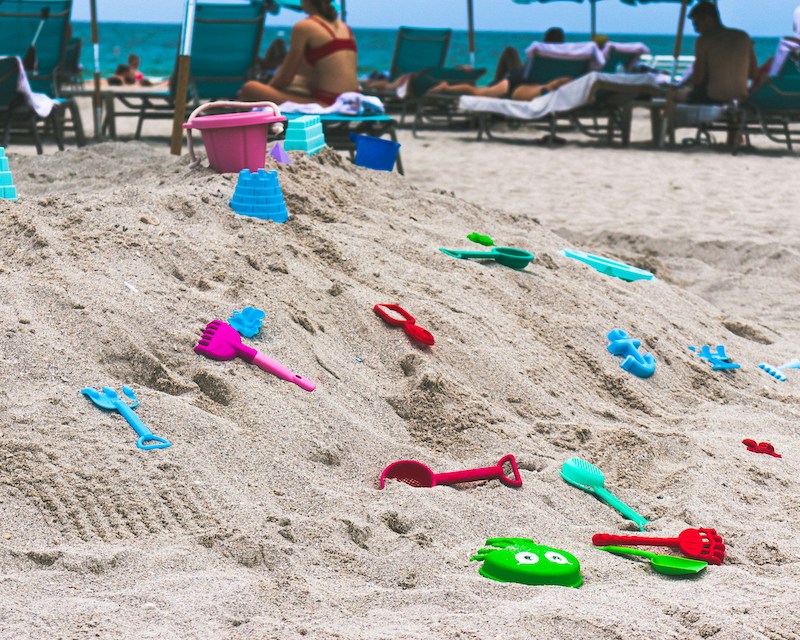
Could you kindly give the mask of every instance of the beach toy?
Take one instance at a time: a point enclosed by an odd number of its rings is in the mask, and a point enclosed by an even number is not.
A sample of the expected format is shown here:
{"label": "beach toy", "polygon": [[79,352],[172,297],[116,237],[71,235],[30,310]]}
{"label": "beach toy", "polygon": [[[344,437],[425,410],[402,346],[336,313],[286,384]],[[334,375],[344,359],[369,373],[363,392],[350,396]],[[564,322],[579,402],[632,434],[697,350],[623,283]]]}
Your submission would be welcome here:
{"label": "beach toy", "polygon": [[8,160],[5,153],[5,148],[0,146],[0,198],[11,200],[17,200],[17,195],[16,188],[13,183],[12,174],[9,167]]}
{"label": "beach toy", "polygon": [[[392,463],[384,469],[380,477],[380,489],[384,488],[386,479],[394,479],[414,487],[429,488],[439,485],[448,485],[486,480],[498,479],[503,484],[510,487],[517,488],[522,486],[522,481],[516,461],[512,454],[507,454],[500,459],[497,465],[490,467],[436,474],[428,467],[420,462],[412,460],[403,460]],[[512,469],[513,477],[506,476],[504,468],[504,463],[509,463]]]}
{"label": "beach toy", "polygon": [[741,364],[733,363],[731,359],[726,353],[724,345],[716,345],[716,352],[712,352],[709,345],[704,345],[699,350],[693,346],[688,347],[689,350],[710,363],[713,371],[720,370],[730,370],[740,368]]}
{"label": "beach toy", "polygon": [[775,452],[774,446],[767,442],[756,443],[756,441],[752,439],[745,439],[741,441],[746,446],[748,451],[762,454],[766,454],[778,458],[782,458],[782,455]]}
{"label": "beach toy", "polygon": [[401,145],[396,142],[362,134],[351,133],[350,138],[356,147],[354,162],[355,165],[375,170],[388,171],[393,171],[397,156]]}
{"label": "beach toy", "polygon": [[561,476],[567,483],[594,495],[607,504],[635,523],[640,530],[644,532],[644,528],[648,520],[639,514],[604,488],[604,476],[600,469],[586,461],[574,456],[563,463],[561,471]]}
{"label": "beach toy", "polygon": [[480,575],[499,582],[512,582],[530,585],[553,585],[578,588],[583,582],[579,562],[575,556],[566,551],[538,544],[533,539],[521,538],[492,538],[485,541],[485,545],[469,560],[484,562],[479,570]]}
{"label": "beach toy", "polygon": [[285,150],[301,150],[311,156],[321,150],[325,145],[325,139],[320,117],[317,115],[307,115],[292,119],[288,122],[284,146]]}
{"label": "beach toy", "polygon": [[265,311],[249,306],[240,311],[236,310],[233,312],[232,317],[228,319],[228,323],[238,331],[238,333],[245,337],[250,338],[256,335],[261,328],[263,319],[265,316]]}
{"label": "beach toy", "polygon": [[288,213],[283,195],[281,190],[277,171],[273,170],[267,171],[263,167],[252,173],[246,169],[241,170],[230,204],[231,208],[238,214],[285,223],[288,219]]}
{"label": "beach toy", "polygon": [[447,255],[459,259],[473,259],[494,260],[500,264],[516,270],[522,270],[535,259],[534,254],[520,249],[507,247],[496,247],[489,251],[464,251],[441,248],[438,250]]}
{"label": "beach toy", "polygon": [[800,360],[794,359],[778,367],[773,367],[765,363],[761,363],[757,366],[779,381],[784,382],[788,381],[786,375],[782,373],[783,370],[788,369],[800,369]]}
{"label": "beach toy", "polygon": [[647,536],[634,536],[596,533],[592,538],[593,544],[597,546],[614,545],[627,545],[666,546],[678,549],[687,557],[718,565],[722,565],[725,554],[725,546],[722,537],[713,529],[694,529],[690,528],[682,531],[677,538],[663,538]]}
{"label": "beach toy", "polygon": [[198,343],[194,348],[194,352],[216,360],[231,360],[237,356],[282,379],[293,383],[307,391],[313,391],[316,387],[315,383],[293,372],[279,362],[272,359],[252,348],[242,344],[240,335],[233,327],[219,320],[214,320],[206,326]]}
{"label": "beach toy", "polygon": [[[187,132],[188,151],[192,160],[191,166],[199,166],[202,160],[194,151],[192,133],[194,129],[200,129],[211,167],[219,173],[237,173],[244,169],[255,171],[265,166],[268,133],[270,129],[276,135],[283,131],[283,123],[286,119],[275,104],[269,101],[255,102],[213,101],[202,105],[195,109],[183,125]],[[203,111],[212,108],[247,108],[248,112],[199,116]],[[248,111],[256,107],[265,107],[269,110],[257,111]]]}
{"label": "beach toy", "polygon": [[269,155],[279,163],[284,164],[291,164],[291,159],[287,152],[285,151],[283,146],[279,140],[274,145]]}
{"label": "beach toy", "polygon": [[486,246],[494,246],[494,242],[492,238],[486,235],[483,235],[476,232],[473,232],[467,235],[467,237],[472,242]]}
{"label": "beach toy", "polygon": [[620,363],[620,367],[626,371],[642,378],[650,377],[654,374],[656,367],[656,361],[650,353],[639,354],[640,341],[632,339],[621,329],[615,328],[607,335],[610,342],[607,346],[608,351],[615,356],[622,356],[624,360]]}
{"label": "beach toy", "polygon": [[[434,337],[431,333],[423,328],[416,325],[414,317],[398,305],[392,304],[376,304],[373,308],[374,312],[385,321],[390,324],[396,326],[402,326],[404,331],[409,337],[423,345],[432,346],[435,342]],[[392,317],[385,309],[395,311],[401,315],[402,319]]]}
{"label": "beach toy", "polygon": [[599,256],[572,249],[564,249],[560,253],[565,256],[585,263],[601,273],[622,279],[627,281],[644,280],[651,280],[655,277],[653,273],[623,263]]}
{"label": "beach toy", "polygon": [[170,447],[171,443],[164,438],[154,435],[133,410],[139,403],[134,391],[126,386],[122,386],[122,392],[133,401],[130,405],[125,401],[110,387],[103,387],[102,393],[90,387],[82,389],[81,393],[87,396],[94,404],[103,409],[118,411],[139,436],[136,443],[137,447],[144,450],[160,449]]}
{"label": "beach toy", "polygon": [[626,547],[609,546],[599,547],[600,550],[616,554],[622,554],[646,557],[649,559],[652,567],[656,572],[666,575],[675,576],[696,574],[703,570],[708,566],[707,562],[675,556],[661,555],[638,549],[634,549]]}

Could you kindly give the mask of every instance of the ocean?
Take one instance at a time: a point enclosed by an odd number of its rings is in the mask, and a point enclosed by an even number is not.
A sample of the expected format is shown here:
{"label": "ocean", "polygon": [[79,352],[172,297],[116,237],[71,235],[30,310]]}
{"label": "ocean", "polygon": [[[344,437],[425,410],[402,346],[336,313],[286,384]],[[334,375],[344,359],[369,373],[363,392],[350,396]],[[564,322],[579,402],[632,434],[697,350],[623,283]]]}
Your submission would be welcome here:
{"label": "ocean", "polygon": [[[100,54],[101,71],[104,76],[111,75],[118,64],[125,63],[129,53],[137,53],[142,58],[142,71],[149,76],[168,76],[172,72],[180,36],[180,25],[166,24],[103,23],[99,26],[101,47]],[[388,70],[391,64],[397,33],[395,29],[353,29],[359,48],[359,74],[364,75],[375,70]],[[486,77],[491,78],[496,61],[505,46],[516,46],[521,52],[531,42],[542,38],[543,32],[501,32],[479,31],[476,35],[476,66],[489,69]],[[654,54],[672,55],[674,35],[620,35],[608,34],[611,40],[623,42],[644,42]],[[454,31],[446,64],[451,66],[469,63],[467,36],[466,31]],[[93,68],[91,40],[89,23],[74,22],[74,34],[83,39],[81,60],[88,80]],[[761,37],[754,38],[757,60],[761,63],[774,54],[779,38]],[[262,54],[274,38],[283,37],[288,41],[289,29],[266,26],[262,43]],[[690,34],[683,41],[682,54],[692,55],[695,37]],[[586,41],[588,34],[569,33],[567,41]]]}

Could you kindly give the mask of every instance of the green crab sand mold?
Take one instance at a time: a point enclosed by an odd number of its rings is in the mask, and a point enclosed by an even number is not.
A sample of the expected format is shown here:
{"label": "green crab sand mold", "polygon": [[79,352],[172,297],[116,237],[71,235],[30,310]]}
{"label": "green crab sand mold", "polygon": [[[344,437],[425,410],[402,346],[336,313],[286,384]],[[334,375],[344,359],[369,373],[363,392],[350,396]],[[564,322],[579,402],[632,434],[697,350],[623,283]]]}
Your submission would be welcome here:
{"label": "green crab sand mold", "polygon": [[486,541],[487,546],[480,549],[470,560],[484,562],[479,571],[484,577],[503,582],[514,582],[530,585],[556,585],[570,587],[579,587],[583,581],[580,571],[580,564],[575,556],[565,551],[538,544],[533,539],[521,538],[493,538]]}

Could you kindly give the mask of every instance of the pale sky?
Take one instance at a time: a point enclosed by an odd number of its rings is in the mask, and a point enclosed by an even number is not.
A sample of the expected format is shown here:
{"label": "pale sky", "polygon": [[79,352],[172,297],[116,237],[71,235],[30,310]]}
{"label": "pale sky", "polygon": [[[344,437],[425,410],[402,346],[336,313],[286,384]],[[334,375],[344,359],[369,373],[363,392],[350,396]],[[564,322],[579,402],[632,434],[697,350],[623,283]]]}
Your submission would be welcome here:
{"label": "pale sky", "polygon": [[[466,0],[346,0],[348,23],[354,27],[381,27],[394,28],[400,25],[427,27],[448,27],[465,30],[467,26]],[[588,32],[590,23],[589,5],[572,2],[550,2],[543,4],[519,5],[507,0],[474,0],[476,29],[500,31],[543,31],[556,24],[569,32]],[[606,0],[597,4],[597,30],[601,33],[671,34],[676,31],[679,12],[679,3],[667,2],[632,8],[615,0]],[[781,36],[792,32],[792,13],[800,0],[718,0],[724,24],[744,29],[754,36]],[[184,0],[97,0],[100,21],[180,23],[183,11]],[[268,16],[267,25],[292,25],[302,14],[284,10],[279,16]],[[73,20],[89,21],[89,0],[74,0]],[[687,31],[692,32],[688,22]]]}

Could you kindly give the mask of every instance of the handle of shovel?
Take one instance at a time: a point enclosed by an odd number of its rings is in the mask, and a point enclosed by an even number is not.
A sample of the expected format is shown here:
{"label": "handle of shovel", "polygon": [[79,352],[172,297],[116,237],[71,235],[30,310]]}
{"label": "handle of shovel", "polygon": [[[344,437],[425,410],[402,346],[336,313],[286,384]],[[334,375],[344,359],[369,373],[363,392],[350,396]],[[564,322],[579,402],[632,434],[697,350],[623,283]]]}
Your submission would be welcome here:
{"label": "handle of shovel", "polygon": [[592,541],[594,545],[599,546],[622,544],[661,546],[674,546],[678,539],[670,538],[663,538],[643,536],[633,536],[604,534],[600,533],[593,536]]}
{"label": "handle of shovel", "polygon": [[625,517],[635,523],[641,531],[645,531],[645,526],[649,521],[629,506],[617,498],[608,491],[599,487],[595,489],[595,495],[607,504],[618,511]]}
{"label": "handle of shovel", "polygon": [[611,553],[622,554],[652,558],[657,555],[651,552],[626,547],[610,546],[604,546],[599,549]]}
{"label": "handle of shovel", "polygon": [[259,352],[258,351],[251,362],[258,367],[282,379],[293,383],[307,391],[314,391],[316,384],[312,381],[300,375],[293,372],[287,367],[281,363]]}
{"label": "handle of shovel", "polygon": [[[509,454],[502,458],[496,466],[453,472],[435,474],[435,480],[437,484],[442,484],[446,485],[485,480],[497,479],[507,486],[517,488],[521,486],[522,482],[517,464],[513,455]],[[509,477],[505,475],[504,467],[505,461],[511,464],[513,472],[513,477]]]}
{"label": "handle of shovel", "polygon": [[[139,437],[136,444],[138,448],[145,450],[150,450],[170,447],[171,443],[162,437],[156,436],[151,433],[148,435],[143,435]],[[153,444],[145,444],[151,442]]]}
{"label": "handle of shovel", "polygon": [[445,249],[440,248],[439,250],[449,256],[460,259],[495,259],[497,255],[497,250],[483,251],[468,251]]}

